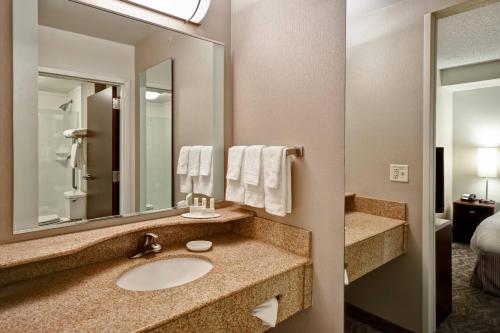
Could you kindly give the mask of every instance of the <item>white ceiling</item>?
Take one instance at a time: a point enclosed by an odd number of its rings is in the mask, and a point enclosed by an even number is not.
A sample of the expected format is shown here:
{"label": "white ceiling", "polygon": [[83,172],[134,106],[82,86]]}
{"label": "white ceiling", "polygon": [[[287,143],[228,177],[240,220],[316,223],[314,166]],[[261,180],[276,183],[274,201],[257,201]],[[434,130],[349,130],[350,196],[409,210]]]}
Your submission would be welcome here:
{"label": "white ceiling", "polygon": [[44,76],[38,76],[38,89],[41,91],[49,92],[66,94],[73,89],[81,85],[81,82],[76,80],[63,79],[59,78],[55,78]]}
{"label": "white ceiling", "polygon": [[496,59],[500,59],[500,3],[496,3],[459,14],[439,19],[438,22],[438,39],[437,62],[438,68],[446,68],[487,61]]}
{"label": "white ceiling", "polygon": [[453,92],[480,89],[494,87],[499,87],[500,85],[500,79],[491,79],[493,80],[477,81],[464,83],[447,86],[443,86],[444,88],[449,90]]}
{"label": "white ceiling", "polygon": [[77,33],[125,44],[135,45],[155,31],[164,29],[132,19],[67,0],[39,0],[39,24]]}

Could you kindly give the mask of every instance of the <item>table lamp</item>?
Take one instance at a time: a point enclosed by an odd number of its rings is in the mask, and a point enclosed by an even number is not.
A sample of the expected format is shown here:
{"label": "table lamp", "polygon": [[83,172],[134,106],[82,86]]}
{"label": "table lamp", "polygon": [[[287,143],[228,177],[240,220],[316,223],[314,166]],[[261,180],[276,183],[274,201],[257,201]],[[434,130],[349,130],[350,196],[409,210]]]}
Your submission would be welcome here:
{"label": "table lamp", "polygon": [[482,178],[486,178],[486,192],[485,190],[486,195],[484,200],[480,200],[481,203],[491,204],[496,202],[488,199],[488,179],[497,177],[497,148],[478,148],[478,156],[477,160],[478,164],[478,176]]}

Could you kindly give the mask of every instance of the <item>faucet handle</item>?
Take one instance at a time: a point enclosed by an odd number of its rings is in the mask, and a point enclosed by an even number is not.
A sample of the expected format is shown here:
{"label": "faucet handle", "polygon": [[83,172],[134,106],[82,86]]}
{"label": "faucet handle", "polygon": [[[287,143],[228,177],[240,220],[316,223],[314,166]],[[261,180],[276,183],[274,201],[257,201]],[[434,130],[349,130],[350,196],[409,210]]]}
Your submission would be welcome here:
{"label": "faucet handle", "polygon": [[144,242],[142,246],[139,246],[138,252],[130,257],[128,258],[133,259],[142,257],[145,255],[149,253],[156,253],[161,252],[162,248],[161,244],[155,243],[154,240],[160,237],[157,234],[149,232],[144,234]]}
{"label": "faucet handle", "polygon": [[144,236],[144,247],[151,246],[152,243],[153,245],[155,238],[156,240],[159,236],[157,234],[153,233],[149,232],[151,233],[145,233]]}
{"label": "faucet handle", "polygon": [[151,233],[147,233],[143,236],[149,239],[157,239],[159,236],[157,234],[153,233],[149,232]]}

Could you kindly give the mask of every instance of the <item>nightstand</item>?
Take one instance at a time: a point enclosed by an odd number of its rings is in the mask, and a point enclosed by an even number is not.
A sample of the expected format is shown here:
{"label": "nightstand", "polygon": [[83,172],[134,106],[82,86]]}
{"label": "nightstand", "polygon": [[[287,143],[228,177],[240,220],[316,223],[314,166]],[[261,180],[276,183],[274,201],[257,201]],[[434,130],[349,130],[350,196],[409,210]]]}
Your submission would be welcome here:
{"label": "nightstand", "polygon": [[475,201],[471,202],[458,200],[453,202],[453,241],[462,243],[469,244],[473,234],[476,228],[483,220],[492,215],[495,214],[496,208],[496,204],[491,204],[479,203],[479,201]]}

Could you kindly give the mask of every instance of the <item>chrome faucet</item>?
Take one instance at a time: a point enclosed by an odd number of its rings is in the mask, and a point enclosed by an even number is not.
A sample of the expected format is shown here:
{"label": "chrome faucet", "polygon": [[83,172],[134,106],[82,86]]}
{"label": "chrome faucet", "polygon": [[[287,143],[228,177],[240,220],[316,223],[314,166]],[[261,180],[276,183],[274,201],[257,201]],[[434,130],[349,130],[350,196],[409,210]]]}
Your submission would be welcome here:
{"label": "chrome faucet", "polygon": [[138,249],[138,253],[128,258],[132,259],[139,258],[144,256],[150,253],[158,253],[162,251],[162,247],[161,245],[154,242],[154,240],[160,237],[156,234],[152,233],[146,233],[144,236],[144,244]]}

